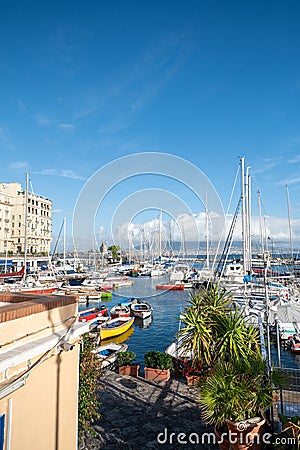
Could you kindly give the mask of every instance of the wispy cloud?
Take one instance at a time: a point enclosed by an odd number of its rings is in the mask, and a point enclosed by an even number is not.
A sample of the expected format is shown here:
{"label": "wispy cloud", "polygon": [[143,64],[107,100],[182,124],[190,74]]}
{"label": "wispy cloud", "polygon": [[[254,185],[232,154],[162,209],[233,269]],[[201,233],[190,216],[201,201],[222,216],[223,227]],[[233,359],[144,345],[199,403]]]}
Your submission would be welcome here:
{"label": "wispy cloud", "polygon": [[255,172],[256,174],[260,174],[271,171],[274,168],[280,164],[281,164],[282,160],[282,159],[277,157],[277,158],[272,159],[270,158],[264,159],[262,163],[255,167]]}
{"label": "wispy cloud", "polygon": [[300,155],[298,155],[300,154],[296,155],[290,159],[288,160],[288,164],[289,163],[291,164],[300,162]]}
{"label": "wispy cloud", "polygon": [[73,124],[63,123],[61,123],[56,126],[56,127],[63,130],[73,130],[75,128]]}
{"label": "wispy cloud", "polygon": [[0,150],[1,148],[1,147],[8,150],[15,151],[15,147],[11,142],[9,136],[9,134],[6,128],[0,126]]}
{"label": "wispy cloud", "polygon": [[53,211],[52,209],[52,214],[59,214],[63,212],[63,210],[61,209],[54,209]]}
{"label": "wispy cloud", "polygon": [[13,169],[23,169],[28,168],[28,163],[26,162],[20,161],[16,161],[18,162],[13,162],[9,163],[8,168]]}
{"label": "wispy cloud", "polygon": [[292,177],[285,179],[280,180],[278,184],[281,185],[286,185],[286,184],[290,185],[300,183],[300,176],[292,176]]}
{"label": "wispy cloud", "polygon": [[84,177],[81,176],[72,170],[68,169],[42,169],[40,170],[35,170],[31,172],[33,173],[42,175],[55,176],[62,177],[77,180],[84,180]]}
{"label": "wispy cloud", "polygon": [[131,125],[133,116],[152,105],[158,99],[160,94],[166,89],[170,81],[174,78],[191,54],[191,50],[189,42],[184,33],[182,33],[160,39],[159,43],[155,43],[145,52],[129,62],[126,66],[119,67],[117,72],[109,74],[109,82],[102,81],[101,86],[90,87],[90,91],[84,93],[85,97],[77,100],[77,104],[80,105],[74,117],[77,119],[100,113],[99,118],[101,121],[101,112],[105,121],[98,129],[99,133],[115,134]]}
{"label": "wispy cloud", "polygon": [[52,126],[53,124],[53,122],[47,115],[40,113],[35,116],[35,120],[36,124],[40,127]]}

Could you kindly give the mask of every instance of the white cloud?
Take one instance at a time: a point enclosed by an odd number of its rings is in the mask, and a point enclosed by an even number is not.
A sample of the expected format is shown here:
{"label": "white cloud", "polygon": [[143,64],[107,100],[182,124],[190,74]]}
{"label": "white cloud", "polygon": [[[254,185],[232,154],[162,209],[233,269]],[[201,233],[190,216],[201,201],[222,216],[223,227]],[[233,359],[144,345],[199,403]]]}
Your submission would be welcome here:
{"label": "white cloud", "polygon": [[[192,216],[185,214],[180,215],[170,221],[163,221],[161,227],[161,236],[163,243],[169,240],[171,235],[173,242],[197,242],[206,240],[206,215],[203,211]],[[159,231],[159,219],[155,218],[143,224],[126,223],[122,224],[118,229],[115,236],[117,241],[122,243],[122,246],[127,247],[130,241],[139,246],[142,237],[149,244],[152,249],[157,250]],[[277,217],[263,217],[261,221],[259,217],[255,216],[251,220],[251,233],[253,242],[259,243],[261,234],[270,238],[275,243],[279,241],[289,241],[288,222],[287,218]],[[292,224],[293,238],[296,242],[300,240],[300,219],[293,219]],[[233,235],[234,240],[241,241],[242,231],[241,219],[239,216]],[[225,223],[225,237],[228,233],[232,222],[232,215],[227,215]],[[208,237],[210,237],[212,230],[210,220]],[[262,223],[262,233],[260,229]]]}
{"label": "white cloud", "polygon": [[55,176],[73,179],[80,180],[84,180],[84,178],[72,170],[66,169],[42,169],[40,170],[36,170],[31,172],[33,173],[43,175]]}
{"label": "white cloud", "polygon": [[37,114],[35,117],[36,124],[41,127],[48,126],[54,125],[53,124],[53,122],[47,115],[43,114],[39,113],[41,114]]}
{"label": "white cloud", "polygon": [[59,214],[63,212],[63,210],[61,209],[54,209],[53,211],[52,209],[52,214]]}
{"label": "white cloud", "polygon": [[294,157],[288,160],[288,163],[293,164],[291,163],[296,163],[300,162],[300,155],[295,155]]}
{"label": "white cloud", "polygon": [[286,185],[286,184],[290,185],[300,183],[300,177],[298,176],[294,176],[287,179],[284,179],[278,182],[279,185]]}
{"label": "white cloud", "polygon": [[14,151],[15,151],[15,146],[10,142],[8,130],[0,126],[0,149],[2,147],[9,150]]}
{"label": "white cloud", "polygon": [[74,129],[74,125],[73,124],[61,123],[57,125],[57,128],[64,130],[72,130]]}
{"label": "white cloud", "polygon": [[23,169],[28,168],[28,163],[26,162],[20,161],[16,161],[18,162],[13,162],[9,163],[8,167],[11,169]]}

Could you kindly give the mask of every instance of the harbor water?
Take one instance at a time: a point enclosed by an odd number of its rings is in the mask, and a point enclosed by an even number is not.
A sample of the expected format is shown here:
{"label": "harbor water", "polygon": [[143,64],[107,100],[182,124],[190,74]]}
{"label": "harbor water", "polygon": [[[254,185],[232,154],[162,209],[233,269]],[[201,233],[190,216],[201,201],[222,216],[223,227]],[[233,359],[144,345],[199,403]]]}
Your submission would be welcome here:
{"label": "harbor water", "polygon": [[[179,319],[180,315],[188,304],[189,296],[191,290],[165,291],[157,290],[156,285],[168,282],[169,278],[159,277],[155,278],[147,277],[138,277],[133,279],[134,283],[132,286],[127,286],[121,287],[113,291],[112,298],[104,302],[109,309],[118,304],[123,298],[132,297],[144,300],[150,303],[153,308],[153,317],[143,320],[135,318],[134,326],[130,328],[127,332],[117,337],[104,341],[104,343],[113,342],[121,343],[126,342],[129,350],[136,353],[136,361],[140,364],[143,371],[143,362],[145,351],[152,350],[165,351],[169,344],[176,339],[176,334],[180,325]],[[281,363],[283,367],[292,368],[300,368],[300,360],[299,355],[293,355],[287,350],[281,349]],[[273,341],[271,348],[272,363],[277,367],[277,354],[276,345]],[[96,302],[90,302],[88,307],[97,306]],[[80,305],[80,309],[85,309],[86,305]]]}

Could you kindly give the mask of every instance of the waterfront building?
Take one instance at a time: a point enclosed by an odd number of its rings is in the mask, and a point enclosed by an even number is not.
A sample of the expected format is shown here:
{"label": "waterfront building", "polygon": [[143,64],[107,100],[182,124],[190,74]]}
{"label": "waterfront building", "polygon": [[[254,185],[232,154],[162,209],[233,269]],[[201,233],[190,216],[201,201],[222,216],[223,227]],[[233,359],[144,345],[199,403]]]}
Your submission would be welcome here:
{"label": "waterfront building", "polygon": [[[31,192],[26,193],[20,183],[14,182],[12,183],[0,184],[0,198],[7,202],[1,208],[3,210],[5,230],[0,230],[0,252],[4,253],[6,248],[10,254],[24,254],[27,236],[27,254],[31,255],[40,254],[49,254],[51,241],[51,216],[52,204],[51,200],[35,194]],[[25,204],[27,199],[27,206]]]}
{"label": "waterfront building", "polygon": [[11,227],[12,207],[13,203],[12,199],[12,195],[9,191],[8,184],[6,183],[0,183],[0,253],[5,254],[10,249],[11,245]]}
{"label": "waterfront building", "polygon": [[0,295],[0,322],[1,326],[0,341],[0,434],[2,441],[2,448],[13,450],[30,450],[34,449],[53,450],[75,450],[77,445],[78,403],[80,336],[88,331],[90,324],[77,322],[78,304],[77,296],[42,296],[7,293]]}

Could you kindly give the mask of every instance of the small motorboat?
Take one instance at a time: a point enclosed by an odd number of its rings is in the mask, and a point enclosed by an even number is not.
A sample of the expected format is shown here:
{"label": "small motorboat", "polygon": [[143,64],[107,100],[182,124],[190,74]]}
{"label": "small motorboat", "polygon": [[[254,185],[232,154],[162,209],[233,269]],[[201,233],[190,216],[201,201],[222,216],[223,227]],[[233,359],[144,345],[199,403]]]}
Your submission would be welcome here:
{"label": "small motorboat", "polygon": [[290,349],[293,354],[300,354],[300,336],[298,334],[294,334],[294,335],[291,340],[291,347]]}
{"label": "small motorboat", "polygon": [[126,306],[130,307],[131,304],[135,301],[136,301],[136,299],[132,297],[126,297],[124,298],[118,303],[122,306]]}
{"label": "small motorboat", "polygon": [[127,344],[120,344],[112,342],[111,343],[105,344],[100,346],[96,349],[93,352],[97,354],[97,356],[101,361],[101,368],[106,368],[114,364],[116,361],[119,353],[123,352],[127,350],[128,346]]}
{"label": "small motorboat", "polygon": [[113,307],[112,307],[110,311],[110,314],[111,318],[126,317],[130,317],[130,310],[128,306],[117,305]]}
{"label": "small motorboat", "polygon": [[130,309],[133,316],[143,319],[144,319],[151,316],[153,311],[153,309],[150,304],[146,302],[136,301],[137,302],[133,302],[130,306]]}
{"label": "small motorboat", "polygon": [[85,322],[96,318],[102,316],[102,317],[108,315],[108,308],[105,306],[107,305],[100,305],[99,307],[95,307],[84,310],[79,312],[78,321],[81,322]]}
{"label": "small motorboat", "polygon": [[134,317],[118,317],[120,318],[111,319],[104,323],[99,325],[100,338],[102,340],[117,336],[124,333],[125,332],[132,326],[134,321]]}
{"label": "small motorboat", "polygon": [[101,291],[101,299],[107,299],[112,297],[112,292],[106,291]]}
{"label": "small motorboat", "polygon": [[164,353],[171,355],[172,357],[173,364],[176,371],[184,376],[185,376],[187,371],[191,368],[193,362],[192,353],[188,352],[181,348],[179,343],[177,342],[172,342],[167,348]]}

